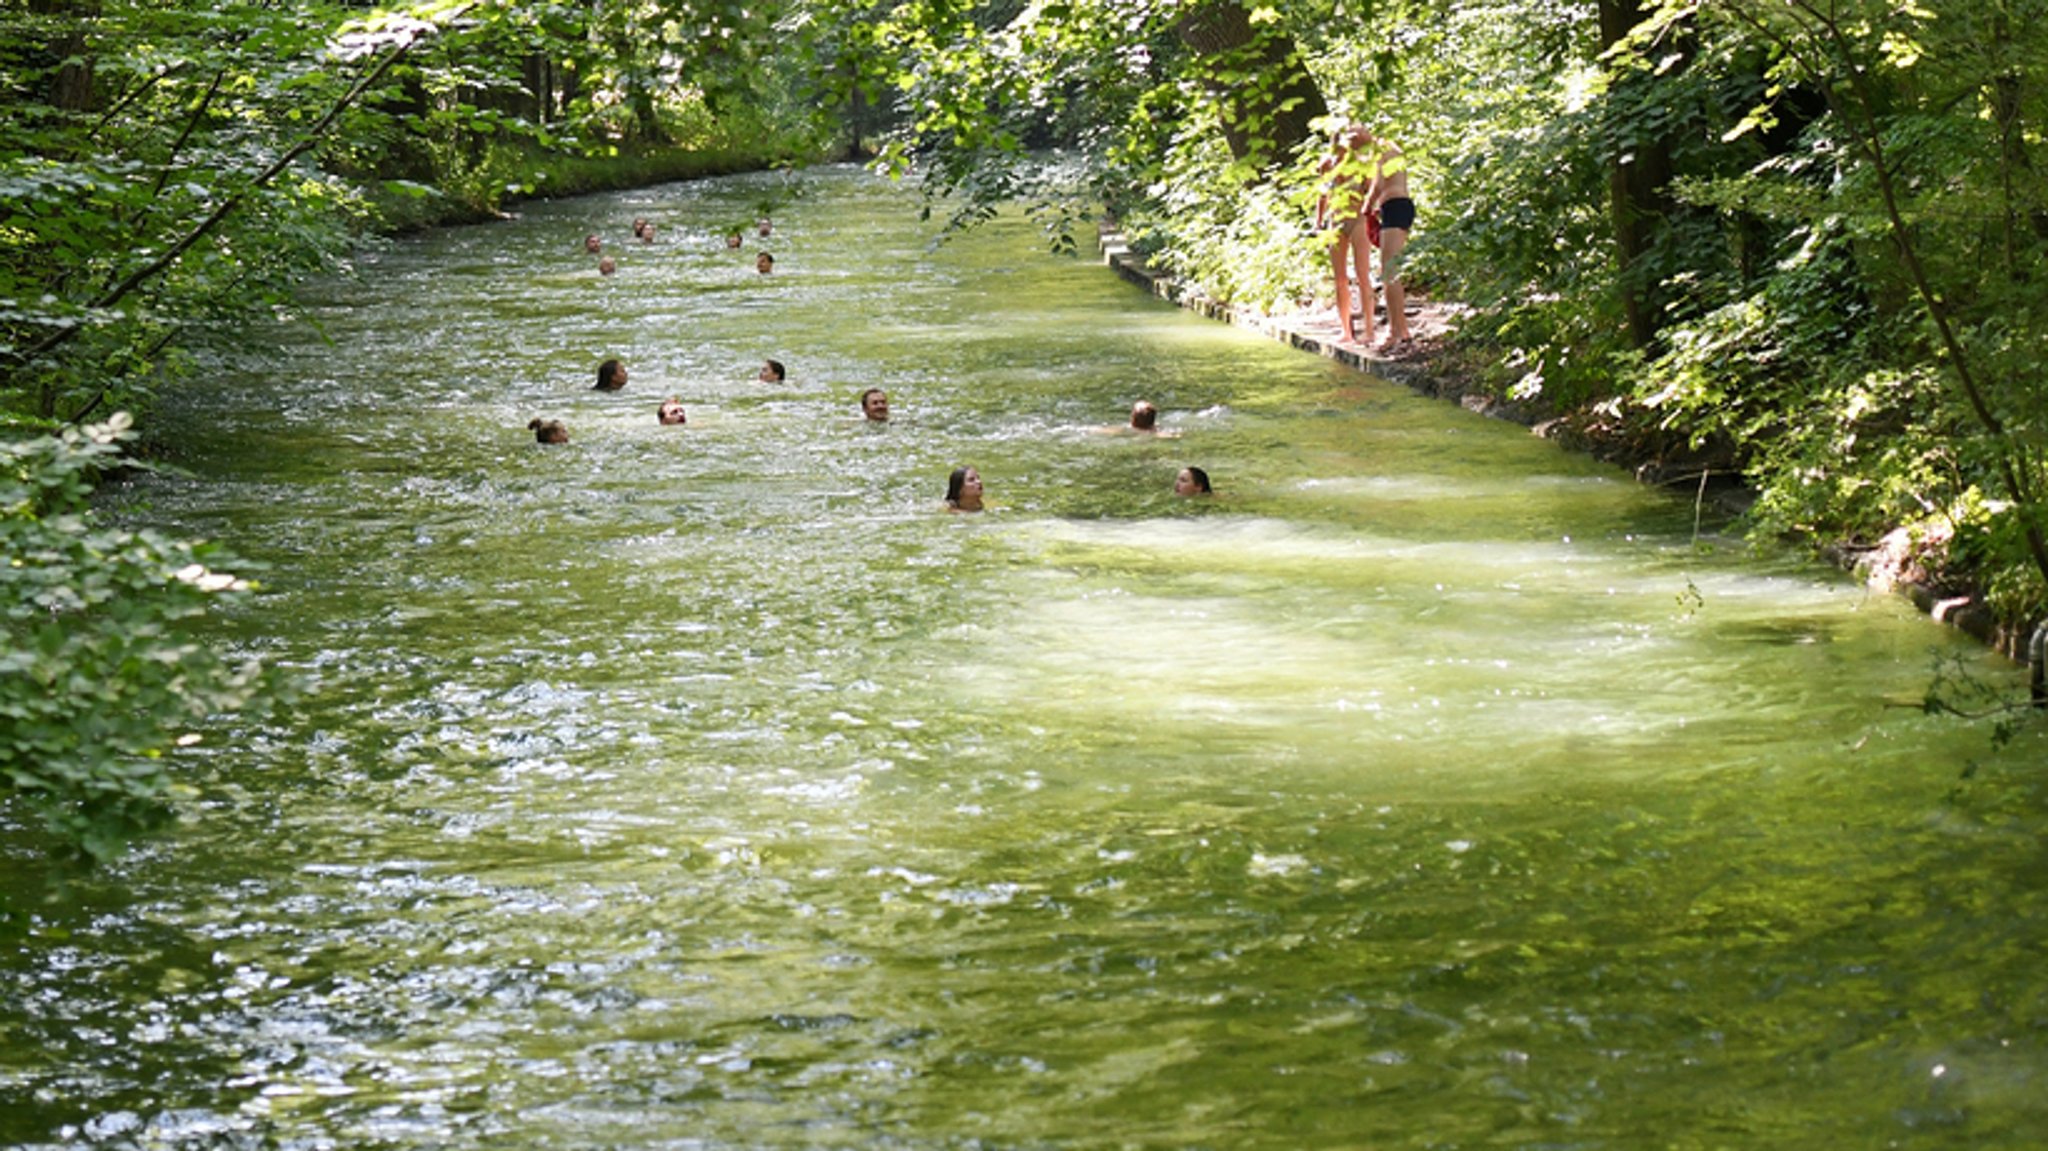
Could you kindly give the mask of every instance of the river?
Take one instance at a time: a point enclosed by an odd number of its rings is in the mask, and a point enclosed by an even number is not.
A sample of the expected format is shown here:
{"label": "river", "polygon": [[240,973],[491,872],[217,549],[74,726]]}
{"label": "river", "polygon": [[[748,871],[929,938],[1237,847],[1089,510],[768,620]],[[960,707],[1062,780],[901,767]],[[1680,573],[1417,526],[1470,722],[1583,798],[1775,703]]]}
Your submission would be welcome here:
{"label": "river", "polygon": [[[324,285],[172,402],[163,423],[191,476],[143,481],[116,498],[121,515],[224,541],[261,567],[262,595],[221,623],[219,638],[302,675],[306,698],[280,720],[221,731],[181,755],[194,791],[181,824],[102,872],[57,883],[8,845],[9,899],[33,915],[0,956],[0,1144],[25,1147],[1222,1148],[2038,1147],[2048,1140],[2048,811],[2040,730],[1994,749],[1987,730],[1914,709],[1939,662],[2019,691],[2014,669],[1826,568],[1695,529],[1692,505],[1528,434],[1160,304],[1090,263],[1046,256],[1029,224],[1011,218],[937,248],[911,194],[847,168],[720,179],[528,207],[520,220],[406,238]],[[939,510],[950,469],[977,466],[992,506],[977,516]],[[1137,398],[1161,407],[1166,437],[1115,433]],[[1183,465],[1206,468],[1217,494],[1181,500],[1169,489]],[[887,388],[895,418],[872,427],[856,411],[865,387]],[[590,390],[608,355],[629,366],[621,393]],[[599,277],[583,234],[601,233],[620,271]],[[534,417],[563,419],[568,445],[535,444]],[[674,394],[689,423],[659,427],[655,405]]]}

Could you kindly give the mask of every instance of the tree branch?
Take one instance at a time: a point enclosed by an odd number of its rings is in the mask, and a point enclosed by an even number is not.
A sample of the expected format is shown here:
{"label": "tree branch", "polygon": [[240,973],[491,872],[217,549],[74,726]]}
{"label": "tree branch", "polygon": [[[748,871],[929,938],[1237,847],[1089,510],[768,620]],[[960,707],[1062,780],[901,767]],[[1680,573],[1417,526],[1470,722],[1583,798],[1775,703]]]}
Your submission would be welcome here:
{"label": "tree branch", "polygon": [[154,88],[162,81],[182,70],[186,65],[178,63],[160,69],[147,77],[109,106],[95,125],[85,134],[84,141],[89,142],[96,138],[119,113],[136,100]]}
{"label": "tree branch", "polygon": [[[286,150],[248,184],[225,199],[167,249],[102,292],[88,307],[88,311],[110,308],[143,283],[163,272],[237,209],[251,193],[266,186],[297,159],[317,145],[339,117],[384,76],[396,62],[425,37],[425,31],[416,31],[397,45],[351,87],[296,143]],[[76,324],[56,330],[25,352],[9,352],[17,367],[36,362],[85,330],[86,325]]]}

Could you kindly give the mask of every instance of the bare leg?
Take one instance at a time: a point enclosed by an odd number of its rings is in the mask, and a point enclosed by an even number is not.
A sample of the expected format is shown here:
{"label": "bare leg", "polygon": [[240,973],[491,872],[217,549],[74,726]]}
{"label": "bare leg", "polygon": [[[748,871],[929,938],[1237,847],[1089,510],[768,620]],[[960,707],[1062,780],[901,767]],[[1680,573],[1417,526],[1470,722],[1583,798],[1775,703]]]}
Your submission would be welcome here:
{"label": "bare leg", "polygon": [[1411,340],[1405,312],[1405,289],[1401,280],[1402,255],[1408,235],[1407,229],[1382,229],[1380,242],[1383,286],[1389,319],[1387,343],[1388,347]]}
{"label": "bare leg", "polygon": [[1370,243],[1367,235],[1368,229],[1362,219],[1351,228],[1348,238],[1363,310],[1364,328],[1362,343],[1369,345],[1373,341],[1375,329],[1375,298],[1371,276]]}
{"label": "bare leg", "polygon": [[1335,289],[1336,307],[1344,342],[1356,342],[1351,312],[1351,293],[1347,269],[1352,243],[1349,234],[1340,234],[1330,248],[1330,259]]}

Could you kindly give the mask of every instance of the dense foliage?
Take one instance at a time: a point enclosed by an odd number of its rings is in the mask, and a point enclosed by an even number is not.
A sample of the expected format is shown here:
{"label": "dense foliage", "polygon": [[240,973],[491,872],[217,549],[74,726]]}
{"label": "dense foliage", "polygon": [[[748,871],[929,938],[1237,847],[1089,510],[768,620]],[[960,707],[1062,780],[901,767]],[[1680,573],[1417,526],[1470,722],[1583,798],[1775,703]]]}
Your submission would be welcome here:
{"label": "dense foliage", "polygon": [[104,525],[88,505],[95,473],[115,463],[122,441],[131,436],[125,415],[104,424],[0,445],[0,552],[9,557],[0,578],[0,791],[21,794],[61,839],[102,858],[113,853],[129,836],[164,819],[175,784],[163,758],[174,748],[199,741],[199,727],[219,713],[280,697],[254,662],[232,663],[181,634],[181,624],[204,612],[215,597],[245,594],[248,584],[214,568],[227,560],[217,547]]}

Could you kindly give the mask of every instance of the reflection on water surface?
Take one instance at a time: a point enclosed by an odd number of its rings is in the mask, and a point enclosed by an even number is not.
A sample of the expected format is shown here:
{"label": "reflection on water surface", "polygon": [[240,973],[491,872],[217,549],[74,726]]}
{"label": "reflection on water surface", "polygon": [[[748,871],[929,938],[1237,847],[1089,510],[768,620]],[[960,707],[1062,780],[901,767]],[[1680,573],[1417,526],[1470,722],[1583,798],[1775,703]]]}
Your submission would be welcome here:
{"label": "reflection on water surface", "polygon": [[[1822,571],[1691,538],[1692,510],[1527,436],[1170,310],[1087,265],[1042,258],[1017,224],[930,249],[904,194],[849,171],[729,179],[535,207],[519,222],[407,239],[305,302],[327,337],[279,327],[171,414],[197,477],[134,491],[135,513],[224,540],[269,565],[263,602],[228,628],[312,685],[291,721],[197,749],[193,818],[110,874],[52,889],[13,834],[0,1011],[0,1141],[27,1146],[1324,1147],[2037,1146],[2047,1134],[2040,735],[1994,755],[1981,734],[1884,704],[1917,697],[1944,633]],[[761,197],[799,194],[777,209],[772,278],[719,240]],[[600,281],[578,243],[644,214],[663,237]],[[972,518],[936,512],[949,469],[975,464],[995,510]],[[1103,435],[1140,396],[1161,405],[1175,440]],[[1219,495],[1191,504],[1168,490],[1185,463],[1208,468]],[[888,388],[897,417],[884,429],[857,419],[864,387]],[[545,450],[524,429],[536,414],[566,420],[573,442]],[[588,390],[606,354],[632,369],[623,393]],[[668,394],[690,411],[685,429],[654,423]],[[753,379],[766,357],[791,366],[782,385]]]}

